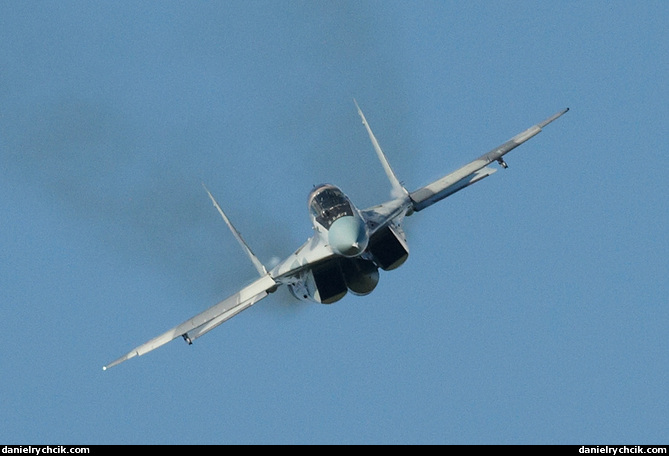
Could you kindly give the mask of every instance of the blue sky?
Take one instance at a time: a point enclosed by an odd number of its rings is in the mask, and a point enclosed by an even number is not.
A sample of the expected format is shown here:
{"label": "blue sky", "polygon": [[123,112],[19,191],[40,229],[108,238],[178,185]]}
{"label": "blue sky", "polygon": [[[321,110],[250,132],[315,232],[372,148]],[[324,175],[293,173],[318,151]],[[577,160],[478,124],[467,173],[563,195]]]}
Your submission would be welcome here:
{"label": "blue sky", "polygon": [[[665,444],[669,420],[668,263],[667,142],[669,51],[669,6],[664,2],[165,2],[4,2],[0,2],[0,154],[3,164],[0,192],[0,295],[4,335],[0,350],[0,441],[6,444],[267,443],[452,443]],[[451,171],[567,106],[571,111],[507,157],[510,168],[406,220],[411,256],[399,270],[382,274],[378,288],[368,297],[350,296],[331,306],[293,302],[283,291],[267,298],[188,347],[181,340],[103,373],[101,366],[235,292],[256,273],[219,217],[200,184],[206,183],[258,256],[265,262],[289,254],[311,234],[305,199],[313,184],[336,183],[362,208],[384,201],[391,190],[355,110],[353,97],[359,102],[397,175],[412,190]]]}

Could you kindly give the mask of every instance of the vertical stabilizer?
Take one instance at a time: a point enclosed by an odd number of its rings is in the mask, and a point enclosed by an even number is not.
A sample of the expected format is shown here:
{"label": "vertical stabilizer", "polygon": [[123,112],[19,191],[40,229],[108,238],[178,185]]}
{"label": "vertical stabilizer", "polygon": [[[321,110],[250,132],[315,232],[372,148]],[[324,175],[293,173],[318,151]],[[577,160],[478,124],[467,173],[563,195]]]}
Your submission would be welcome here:
{"label": "vertical stabilizer", "polygon": [[400,197],[408,195],[407,190],[402,185],[395,175],[382,150],[369,125],[363,113],[354,98],[355,105],[369,136],[377,155],[392,186],[392,195],[396,197]]}
{"label": "vertical stabilizer", "polygon": [[233,234],[237,240],[251,260],[254,266],[260,275],[263,276],[267,274],[267,270],[251,250],[235,227],[234,227],[217,202],[213,196],[209,191],[203,183],[203,186],[208,194],[213,204],[218,211]]}

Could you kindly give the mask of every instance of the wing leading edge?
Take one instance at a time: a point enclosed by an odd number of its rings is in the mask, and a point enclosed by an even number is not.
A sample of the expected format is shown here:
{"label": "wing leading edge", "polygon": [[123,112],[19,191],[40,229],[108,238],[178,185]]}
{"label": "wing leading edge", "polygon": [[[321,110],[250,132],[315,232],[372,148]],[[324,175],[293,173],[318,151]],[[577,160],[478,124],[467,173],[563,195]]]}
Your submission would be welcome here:
{"label": "wing leading edge", "polygon": [[409,194],[413,204],[413,210],[419,211],[494,173],[497,169],[486,166],[497,160],[502,167],[507,166],[502,157],[509,152],[541,132],[544,127],[561,116],[570,109],[568,108],[559,112],[540,123],[531,127],[515,136],[506,142],[459,169]]}
{"label": "wing leading edge", "polygon": [[155,338],[137,347],[125,355],[104,366],[103,371],[131,358],[145,354],[181,336],[190,344],[194,340],[262,299],[274,290],[277,285],[276,281],[267,273],[238,292],[201,313]]}

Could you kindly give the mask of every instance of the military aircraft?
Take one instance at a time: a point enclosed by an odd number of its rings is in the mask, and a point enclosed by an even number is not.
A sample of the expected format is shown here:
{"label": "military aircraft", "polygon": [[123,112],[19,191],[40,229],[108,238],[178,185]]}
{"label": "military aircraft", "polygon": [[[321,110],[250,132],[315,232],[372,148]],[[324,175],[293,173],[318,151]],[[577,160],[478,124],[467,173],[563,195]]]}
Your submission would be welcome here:
{"label": "military aircraft", "polygon": [[502,168],[507,168],[504,155],[541,132],[544,127],[567,112],[568,108],[531,127],[459,169],[411,193],[400,183],[388,162],[364,115],[356,102],[356,108],[392,187],[391,199],[381,204],[362,210],[358,209],[340,188],[328,183],[313,188],[308,197],[308,210],[315,233],[291,255],[269,270],[257,258],[211,194],[205,187],[210,199],[257,270],[259,277],[235,294],[159,336],[135,348],[128,353],[103,367],[105,370],[131,358],[143,355],[179,337],[183,338],[188,344],[277,290],[282,285],[286,285],[292,294],[300,300],[331,304],[343,298],[349,291],[356,295],[367,295],[374,290],[379,280],[379,270],[390,271],[402,265],[408,257],[409,250],[402,226],[405,217],[422,210],[494,173],[498,169],[487,166],[496,161]]}

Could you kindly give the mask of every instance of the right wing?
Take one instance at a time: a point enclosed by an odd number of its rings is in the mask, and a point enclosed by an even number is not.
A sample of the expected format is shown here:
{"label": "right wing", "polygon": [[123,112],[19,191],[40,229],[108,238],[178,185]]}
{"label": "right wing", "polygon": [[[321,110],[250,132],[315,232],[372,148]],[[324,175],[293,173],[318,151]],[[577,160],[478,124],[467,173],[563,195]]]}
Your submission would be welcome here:
{"label": "right wing", "polygon": [[507,164],[501,159],[504,155],[541,132],[542,128],[558,118],[569,110],[568,108],[533,126],[517,135],[508,141],[452,173],[413,192],[409,196],[413,203],[413,210],[419,211],[494,173],[497,169],[486,166],[497,160],[504,168]]}
{"label": "right wing", "polygon": [[268,274],[259,278],[238,292],[210,308],[159,336],[137,347],[125,355],[103,367],[105,370],[131,358],[145,354],[181,336],[190,344],[194,340],[265,297],[276,289],[279,284]]}

